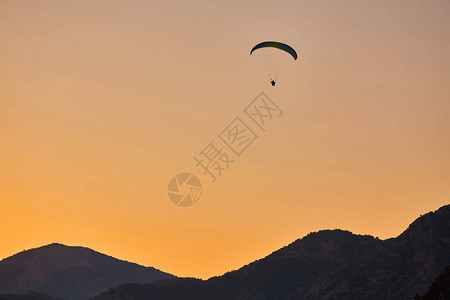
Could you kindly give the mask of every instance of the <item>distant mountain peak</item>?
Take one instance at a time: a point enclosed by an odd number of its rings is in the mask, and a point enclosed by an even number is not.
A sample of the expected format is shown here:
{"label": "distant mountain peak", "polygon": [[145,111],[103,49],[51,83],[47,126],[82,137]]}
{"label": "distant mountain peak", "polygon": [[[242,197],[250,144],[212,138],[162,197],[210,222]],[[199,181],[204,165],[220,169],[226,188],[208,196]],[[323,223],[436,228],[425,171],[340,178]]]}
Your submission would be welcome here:
{"label": "distant mountain peak", "polygon": [[68,247],[70,246],[59,243],[53,242],[55,243],[52,243],[47,245],[41,246],[44,247]]}
{"label": "distant mountain peak", "polygon": [[130,282],[144,283],[162,279],[174,278],[174,276],[163,272],[151,267],[146,267],[120,260],[84,247],[76,246],[66,246],[57,242],[37,248],[26,250],[4,259],[0,263],[0,293],[22,294],[34,291],[68,300],[84,300],[117,285]]}
{"label": "distant mountain peak", "polygon": [[415,244],[424,243],[431,243],[437,239],[450,243],[450,205],[445,205],[437,210],[429,212],[419,217],[413,222],[409,226],[397,239],[410,243],[414,242]]}

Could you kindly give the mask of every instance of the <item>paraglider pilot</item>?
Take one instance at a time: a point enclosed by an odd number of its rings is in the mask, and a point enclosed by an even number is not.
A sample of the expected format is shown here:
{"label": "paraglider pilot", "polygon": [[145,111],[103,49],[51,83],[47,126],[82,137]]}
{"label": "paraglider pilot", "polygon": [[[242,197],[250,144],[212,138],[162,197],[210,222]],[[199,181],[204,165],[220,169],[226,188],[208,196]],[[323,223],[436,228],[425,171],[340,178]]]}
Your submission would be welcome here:
{"label": "paraglider pilot", "polygon": [[[265,41],[267,42],[262,42],[256,45],[251,49],[250,54],[251,55],[256,50],[263,48],[275,48],[285,52],[291,55],[294,60],[297,60],[298,56],[295,50],[290,46],[286,44],[278,42],[272,41]],[[276,79],[277,75],[272,72],[276,70],[269,71],[271,70],[265,70],[270,72],[267,73],[270,73],[275,74],[270,76],[273,76],[270,81],[271,85],[274,86],[276,85]]]}

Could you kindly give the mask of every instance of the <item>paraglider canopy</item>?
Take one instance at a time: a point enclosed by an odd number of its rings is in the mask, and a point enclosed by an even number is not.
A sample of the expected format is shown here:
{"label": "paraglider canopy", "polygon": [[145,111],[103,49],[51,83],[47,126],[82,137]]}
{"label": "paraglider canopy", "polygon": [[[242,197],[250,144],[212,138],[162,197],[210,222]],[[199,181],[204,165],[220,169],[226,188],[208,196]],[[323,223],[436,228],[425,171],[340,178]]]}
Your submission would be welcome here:
{"label": "paraglider canopy", "polygon": [[250,55],[256,56],[261,63],[267,76],[270,80],[271,85],[274,86],[281,71],[294,60],[297,60],[298,56],[297,52],[290,46],[284,43],[272,41],[266,41],[258,44],[253,47],[250,52]]}
{"label": "paraglider canopy", "polygon": [[251,52],[250,50],[250,55],[256,50],[262,48],[271,47],[280,49],[290,54],[294,59],[295,61],[298,57],[298,56],[296,52],[293,48],[286,44],[278,42],[271,41],[267,41],[258,44],[252,48]]}

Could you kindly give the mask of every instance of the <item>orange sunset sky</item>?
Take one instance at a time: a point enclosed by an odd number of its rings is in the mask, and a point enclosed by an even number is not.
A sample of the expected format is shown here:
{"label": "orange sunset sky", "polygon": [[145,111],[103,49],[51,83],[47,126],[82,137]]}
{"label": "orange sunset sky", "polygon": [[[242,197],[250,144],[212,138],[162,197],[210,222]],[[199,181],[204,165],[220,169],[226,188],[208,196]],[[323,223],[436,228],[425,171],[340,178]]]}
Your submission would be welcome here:
{"label": "orange sunset sky", "polygon": [[[175,275],[207,278],[237,268],[262,257],[313,231],[338,228],[385,238],[398,236],[417,216],[450,203],[450,1],[267,1],[19,1],[0,1],[0,259],[20,251],[54,242],[85,246],[115,257],[158,268]],[[195,165],[193,158],[231,122],[262,90],[285,111],[214,184]],[[301,58],[289,65],[275,86],[271,87],[259,63],[248,53],[255,44],[266,40],[285,41],[298,51]],[[193,172],[203,183],[203,193],[198,203],[190,208],[178,208],[167,199],[166,189],[170,178],[179,172]]]}

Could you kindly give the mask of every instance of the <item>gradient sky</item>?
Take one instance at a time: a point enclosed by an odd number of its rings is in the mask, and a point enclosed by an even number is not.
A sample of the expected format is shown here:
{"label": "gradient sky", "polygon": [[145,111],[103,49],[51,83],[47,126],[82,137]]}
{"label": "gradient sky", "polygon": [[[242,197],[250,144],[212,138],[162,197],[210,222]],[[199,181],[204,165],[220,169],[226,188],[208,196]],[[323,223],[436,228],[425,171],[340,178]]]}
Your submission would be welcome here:
{"label": "gradient sky", "polygon": [[[85,246],[119,258],[158,268],[176,275],[206,278],[238,268],[314,231],[339,228],[386,238],[398,236],[417,216],[450,203],[450,1],[252,1],[0,1],[0,259],[22,250],[54,242]],[[193,159],[262,90],[285,111],[216,183],[211,183],[196,169]],[[297,49],[300,58],[283,73],[275,88],[271,87],[258,62],[248,53],[253,45],[264,40],[284,41]],[[173,175],[185,171],[200,175],[204,188],[203,195],[195,206],[185,209],[174,206],[166,196],[167,183]]]}

